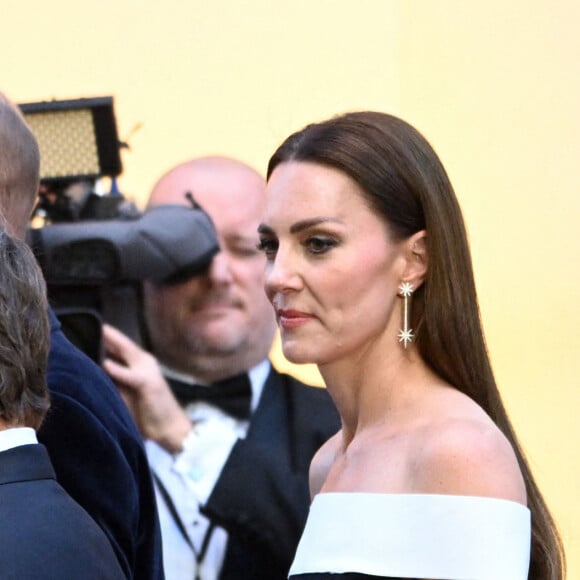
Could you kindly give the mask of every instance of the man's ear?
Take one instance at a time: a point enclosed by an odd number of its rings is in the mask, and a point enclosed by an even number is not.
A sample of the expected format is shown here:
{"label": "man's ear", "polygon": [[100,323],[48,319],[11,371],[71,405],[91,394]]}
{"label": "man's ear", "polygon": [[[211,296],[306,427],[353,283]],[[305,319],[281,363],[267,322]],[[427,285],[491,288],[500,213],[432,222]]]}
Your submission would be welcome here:
{"label": "man's ear", "polygon": [[403,281],[407,282],[413,285],[415,291],[424,283],[428,267],[427,234],[425,230],[421,230],[410,237],[405,241],[406,265],[403,277]]}

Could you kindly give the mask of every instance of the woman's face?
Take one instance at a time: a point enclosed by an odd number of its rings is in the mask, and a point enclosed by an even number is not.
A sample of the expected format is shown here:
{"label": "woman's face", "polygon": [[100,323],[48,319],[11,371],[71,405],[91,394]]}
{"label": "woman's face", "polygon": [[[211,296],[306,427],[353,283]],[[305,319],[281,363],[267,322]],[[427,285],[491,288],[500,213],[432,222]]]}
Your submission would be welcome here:
{"label": "woman's face", "polygon": [[308,162],[285,162],[275,169],[268,182],[266,208],[263,222],[259,229],[262,249],[266,255],[265,284],[266,293],[274,308],[281,335],[284,354],[291,361],[297,363],[311,362],[322,365],[350,356],[361,356],[375,343],[397,345],[397,332],[400,327],[400,301],[397,292],[405,266],[404,243],[391,240],[386,223],[367,204],[356,182],[339,170]]}

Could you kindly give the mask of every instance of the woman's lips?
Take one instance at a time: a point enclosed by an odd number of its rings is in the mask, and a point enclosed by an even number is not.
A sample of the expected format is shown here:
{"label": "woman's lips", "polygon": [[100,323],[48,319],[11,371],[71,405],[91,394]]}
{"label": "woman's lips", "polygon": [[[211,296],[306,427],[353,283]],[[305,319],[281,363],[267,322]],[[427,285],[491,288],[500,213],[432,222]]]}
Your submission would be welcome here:
{"label": "woman's lips", "polygon": [[305,312],[294,310],[283,310],[281,309],[277,311],[278,322],[280,327],[286,330],[294,329],[302,326],[314,318],[313,316]]}

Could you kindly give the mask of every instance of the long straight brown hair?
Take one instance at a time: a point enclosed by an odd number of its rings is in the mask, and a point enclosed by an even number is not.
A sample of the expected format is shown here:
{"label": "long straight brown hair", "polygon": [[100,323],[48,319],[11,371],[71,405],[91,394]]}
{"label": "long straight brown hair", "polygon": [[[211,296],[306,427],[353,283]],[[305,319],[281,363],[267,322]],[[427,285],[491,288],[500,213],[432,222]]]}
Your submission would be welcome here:
{"label": "long straight brown hair", "polygon": [[338,169],[353,178],[364,192],[369,203],[384,219],[394,237],[404,239],[426,228],[429,266],[425,282],[413,295],[412,327],[415,331],[417,347],[422,357],[438,375],[479,404],[488,414],[513,445],[525,481],[529,505],[532,515],[532,545],[529,578],[533,580],[561,580],[564,574],[565,562],[563,547],[553,519],[537,486],[501,399],[493,374],[485,342],[480,316],[470,253],[462,213],[448,176],[436,153],[423,136],[409,124],[394,116],[376,112],[354,112],[310,125],[288,137],[270,159],[267,176],[281,163],[292,160],[313,162]]}

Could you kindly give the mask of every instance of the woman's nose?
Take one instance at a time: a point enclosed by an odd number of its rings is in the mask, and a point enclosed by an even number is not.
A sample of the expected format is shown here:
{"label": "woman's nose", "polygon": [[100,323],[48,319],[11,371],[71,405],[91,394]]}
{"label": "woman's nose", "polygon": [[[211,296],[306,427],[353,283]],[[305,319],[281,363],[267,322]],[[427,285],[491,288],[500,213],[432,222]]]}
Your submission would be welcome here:
{"label": "woman's nose", "polygon": [[272,261],[267,263],[265,273],[265,277],[264,281],[266,293],[269,297],[279,293],[286,293],[301,289],[303,284],[301,275],[294,260],[289,256],[278,251],[277,255]]}

